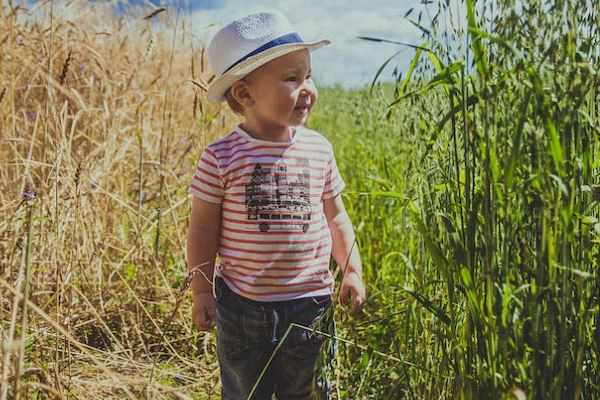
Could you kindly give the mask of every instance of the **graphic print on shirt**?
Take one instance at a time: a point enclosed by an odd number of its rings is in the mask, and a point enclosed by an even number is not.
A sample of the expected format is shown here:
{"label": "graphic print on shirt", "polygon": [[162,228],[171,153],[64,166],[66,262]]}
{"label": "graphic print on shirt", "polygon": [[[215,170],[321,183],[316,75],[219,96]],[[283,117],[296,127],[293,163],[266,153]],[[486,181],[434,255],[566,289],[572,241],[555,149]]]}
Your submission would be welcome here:
{"label": "graphic print on shirt", "polygon": [[270,168],[256,163],[250,181],[246,186],[246,197],[245,202],[247,209],[247,219],[257,221],[257,228],[262,232],[266,232],[278,230],[308,232],[312,211],[310,199],[310,172],[308,159],[298,159],[296,167],[302,171],[296,175],[288,173],[288,166],[284,160],[280,159]]}

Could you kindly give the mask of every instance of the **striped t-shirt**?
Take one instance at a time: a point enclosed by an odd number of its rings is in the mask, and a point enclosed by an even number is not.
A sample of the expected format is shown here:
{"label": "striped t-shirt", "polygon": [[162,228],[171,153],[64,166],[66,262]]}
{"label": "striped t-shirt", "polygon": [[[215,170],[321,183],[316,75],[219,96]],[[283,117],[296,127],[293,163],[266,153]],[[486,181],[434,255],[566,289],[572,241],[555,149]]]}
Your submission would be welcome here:
{"label": "striped t-shirt", "polygon": [[222,218],[219,251],[220,262],[215,271],[235,293],[257,301],[277,301],[331,294],[334,281],[329,269],[332,241],[323,209],[323,199],[335,197],[344,189],[344,183],[339,174],[331,144],[321,134],[300,125],[289,142],[274,142],[255,139],[238,125],[230,134],[208,146],[202,154],[190,187],[191,194],[211,203],[222,204]]}

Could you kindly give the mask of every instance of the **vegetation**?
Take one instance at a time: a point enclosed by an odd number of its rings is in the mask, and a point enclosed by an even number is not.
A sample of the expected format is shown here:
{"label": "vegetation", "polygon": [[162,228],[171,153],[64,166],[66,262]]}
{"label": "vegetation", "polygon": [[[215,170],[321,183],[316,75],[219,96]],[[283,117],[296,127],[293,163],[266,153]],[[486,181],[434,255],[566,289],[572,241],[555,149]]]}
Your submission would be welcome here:
{"label": "vegetation", "polygon": [[[348,185],[344,198],[356,229],[370,295],[363,318],[355,319],[337,307],[337,350],[330,373],[338,399],[456,398],[473,399],[600,399],[600,209],[599,12],[593,3],[572,0],[465,2],[457,7],[441,0],[424,7],[432,16],[427,22],[418,8],[405,14],[424,34],[411,65],[395,82],[354,91],[321,87],[319,104],[309,123],[333,142],[339,167]],[[218,398],[218,375],[213,334],[200,334],[192,328],[189,297],[179,292],[185,277],[184,244],[189,205],[186,191],[196,160],[205,145],[237,122],[228,111],[206,104],[203,89],[210,78],[203,53],[178,19],[162,13],[127,24],[99,11],[77,19],[60,16],[50,1],[41,18],[28,17],[23,9],[0,7],[0,212],[0,398]],[[390,38],[367,38],[383,47]]]}

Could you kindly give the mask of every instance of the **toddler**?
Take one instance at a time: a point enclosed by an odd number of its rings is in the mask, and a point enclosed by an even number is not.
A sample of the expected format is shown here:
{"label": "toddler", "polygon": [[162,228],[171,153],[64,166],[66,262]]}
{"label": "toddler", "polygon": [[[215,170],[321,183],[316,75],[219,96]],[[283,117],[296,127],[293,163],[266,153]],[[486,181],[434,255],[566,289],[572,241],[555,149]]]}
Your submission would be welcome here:
{"label": "toddler", "polygon": [[[329,399],[325,385],[315,385],[315,368],[323,337],[309,330],[294,327],[282,344],[283,337],[291,323],[312,327],[331,306],[334,280],[328,264],[332,255],[343,271],[339,300],[344,304],[351,302],[354,310],[360,309],[366,297],[361,263],[351,222],[345,210],[341,195],[344,183],[337,169],[332,146],[321,134],[304,126],[319,94],[311,78],[310,51],[329,44],[328,40],[304,42],[284,16],[276,12],[263,12],[235,20],[217,32],[208,46],[208,60],[216,76],[209,88],[208,97],[211,102],[225,102],[244,119],[226,136],[209,145],[202,154],[190,187],[192,207],[187,246],[188,264],[192,275],[193,321],[198,329],[206,331],[217,325],[217,352],[220,368],[223,400],[269,399],[275,394],[281,400]],[[278,344],[280,348],[270,360]],[[215,265],[217,253],[220,261]]]}

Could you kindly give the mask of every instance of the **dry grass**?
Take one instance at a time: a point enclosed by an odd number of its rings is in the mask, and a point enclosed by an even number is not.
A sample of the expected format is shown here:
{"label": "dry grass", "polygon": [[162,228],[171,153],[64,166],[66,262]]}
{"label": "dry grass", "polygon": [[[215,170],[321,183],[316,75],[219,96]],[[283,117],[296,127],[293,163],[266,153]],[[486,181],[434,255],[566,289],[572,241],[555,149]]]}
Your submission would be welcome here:
{"label": "dry grass", "polygon": [[189,211],[186,189],[198,155],[207,142],[233,123],[231,114],[206,104],[201,84],[209,78],[203,52],[172,14],[162,13],[147,19],[140,17],[125,23],[104,10],[77,2],[61,8],[51,2],[32,10],[3,8],[0,23],[0,186],[0,328],[2,337],[0,398],[158,398],[183,398],[192,394],[216,398],[217,380],[212,337],[192,330],[187,298],[174,319],[170,319],[185,272],[184,251],[186,220]]}

